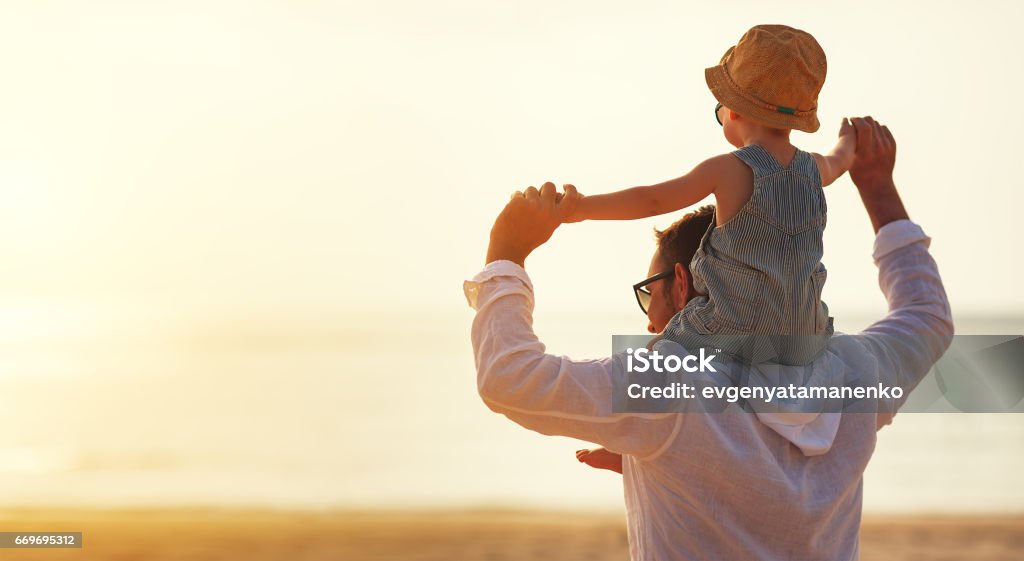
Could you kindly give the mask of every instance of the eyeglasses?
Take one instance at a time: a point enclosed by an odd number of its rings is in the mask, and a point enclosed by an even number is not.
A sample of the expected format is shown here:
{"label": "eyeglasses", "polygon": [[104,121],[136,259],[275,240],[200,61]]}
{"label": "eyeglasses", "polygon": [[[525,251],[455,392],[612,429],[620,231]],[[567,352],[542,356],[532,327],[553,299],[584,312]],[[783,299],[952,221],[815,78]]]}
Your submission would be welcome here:
{"label": "eyeglasses", "polygon": [[650,277],[632,286],[638,303],[642,311],[646,316],[650,305],[652,294],[647,286],[657,281],[674,276],[674,270],[669,270]]}
{"label": "eyeglasses", "polygon": [[721,102],[720,102],[716,104],[714,111],[716,121],[717,121],[720,126],[724,126],[724,124],[721,120],[719,116],[719,112],[720,110],[723,106]]}

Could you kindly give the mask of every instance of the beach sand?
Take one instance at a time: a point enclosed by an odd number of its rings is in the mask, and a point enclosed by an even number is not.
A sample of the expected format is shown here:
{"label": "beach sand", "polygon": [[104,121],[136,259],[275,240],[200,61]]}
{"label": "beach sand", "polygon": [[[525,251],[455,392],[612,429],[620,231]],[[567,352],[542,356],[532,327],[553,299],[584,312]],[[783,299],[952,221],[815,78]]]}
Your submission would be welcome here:
{"label": "beach sand", "polygon": [[[476,561],[491,560],[628,560],[624,520],[621,516],[572,513],[495,511],[421,512],[339,512],[224,510],[48,510],[0,509],[0,531],[83,531],[83,549],[0,549],[0,559],[77,559],[121,561],[140,560],[295,560],[411,561],[430,560]],[[863,523],[861,560],[1024,560],[1024,517],[973,516],[945,517],[868,517]]]}

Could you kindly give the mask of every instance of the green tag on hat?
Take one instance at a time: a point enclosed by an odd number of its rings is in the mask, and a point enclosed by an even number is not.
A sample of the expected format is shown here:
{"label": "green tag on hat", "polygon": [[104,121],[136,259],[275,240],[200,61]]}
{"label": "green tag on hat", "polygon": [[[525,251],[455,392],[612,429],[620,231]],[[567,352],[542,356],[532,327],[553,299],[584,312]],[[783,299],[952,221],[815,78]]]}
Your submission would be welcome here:
{"label": "green tag on hat", "polygon": [[793,108],[785,107],[781,106],[777,106],[776,111],[782,113],[793,115],[797,111]]}

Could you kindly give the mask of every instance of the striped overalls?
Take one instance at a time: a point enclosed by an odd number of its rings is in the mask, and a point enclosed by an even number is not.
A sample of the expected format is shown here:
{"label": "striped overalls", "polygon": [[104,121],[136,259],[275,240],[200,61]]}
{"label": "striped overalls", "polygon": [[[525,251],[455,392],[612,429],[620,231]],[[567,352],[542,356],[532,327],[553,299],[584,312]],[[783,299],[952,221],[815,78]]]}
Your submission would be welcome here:
{"label": "striped overalls", "polygon": [[806,365],[820,354],[833,332],[833,322],[820,297],[827,273],[821,262],[826,214],[826,203],[816,162],[811,154],[798,150],[788,168],[783,168],[767,150],[756,144],[732,152],[753,170],[754,182],[751,198],[733,218],[719,227],[713,222],[703,237],[690,265],[694,288],[699,294],[672,318],[661,337],[679,342],[691,353],[702,347],[709,347],[747,363],[775,362],[794,365]]}

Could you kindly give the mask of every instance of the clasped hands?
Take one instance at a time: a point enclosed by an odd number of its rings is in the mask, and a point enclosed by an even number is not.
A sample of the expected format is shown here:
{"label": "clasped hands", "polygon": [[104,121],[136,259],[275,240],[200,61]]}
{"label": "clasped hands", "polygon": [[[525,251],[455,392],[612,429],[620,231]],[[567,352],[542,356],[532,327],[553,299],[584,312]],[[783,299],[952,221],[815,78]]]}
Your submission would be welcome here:
{"label": "clasped hands", "polygon": [[526,257],[535,249],[547,241],[560,224],[569,220],[582,196],[578,193],[573,185],[564,184],[560,193],[552,182],[545,182],[540,189],[532,186],[522,191],[515,192],[492,226],[486,260],[487,264],[499,260],[510,260],[524,267]]}

